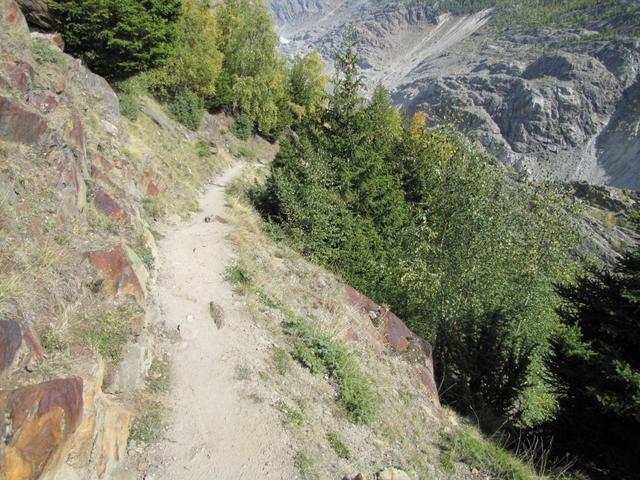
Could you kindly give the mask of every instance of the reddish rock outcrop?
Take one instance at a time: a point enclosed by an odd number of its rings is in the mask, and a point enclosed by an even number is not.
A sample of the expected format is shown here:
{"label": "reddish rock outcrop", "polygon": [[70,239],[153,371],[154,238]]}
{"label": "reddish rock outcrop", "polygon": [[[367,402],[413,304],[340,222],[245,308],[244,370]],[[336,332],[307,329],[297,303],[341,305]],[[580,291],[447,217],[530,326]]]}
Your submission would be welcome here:
{"label": "reddish rock outcrop", "polygon": [[136,300],[139,304],[143,304],[146,293],[146,283],[148,279],[148,272],[136,254],[129,248],[121,244],[107,250],[94,251],[89,253],[89,258],[91,262],[103,275],[102,291],[108,294],[128,294],[134,296]]}
{"label": "reddish rock outcrop", "polygon": [[[380,338],[395,352],[407,355],[418,368],[412,373],[426,389],[429,396],[435,403],[439,404],[439,397],[434,377],[434,371],[431,345],[425,340],[413,333],[399,317],[389,310],[379,305],[372,300],[349,285],[344,285],[344,291],[351,305],[362,315],[372,322],[376,329]],[[352,330],[349,337],[358,336]],[[373,348],[377,350],[374,343]]]}
{"label": "reddish rock outcrop", "polygon": [[28,109],[20,103],[10,98],[6,97],[0,96],[0,139],[7,141],[31,145],[36,144],[47,130],[47,124],[44,118],[39,114]]}
{"label": "reddish rock outcrop", "polygon": [[122,223],[128,223],[130,220],[130,216],[122,206],[114,199],[112,195],[105,190],[99,187],[96,191],[94,199],[94,204],[97,210],[104,214],[114,221]]}
{"label": "reddish rock outcrop", "polygon": [[19,350],[22,344],[22,332],[20,326],[16,321],[10,320],[0,320],[0,373],[1,373],[12,365]]}
{"label": "reddish rock outcrop", "polygon": [[2,70],[5,74],[10,86],[23,93],[27,92],[31,86],[34,76],[34,70],[31,65],[21,60],[11,58],[4,61],[2,65]]}
{"label": "reddish rock outcrop", "polygon": [[142,189],[147,196],[157,196],[164,188],[162,185],[162,180],[160,175],[151,167],[148,166],[143,169],[142,184]]}
{"label": "reddish rock outcrop", "polygon": [[[84,406],[84,416],[64,454],[67,465],[75,470],[76,475],[80,472],[87,472],[86,477],[81,476],[73,478],[95,478],[95,473],[100,478],[108,478],[112,471],[125,456],[129,429],[133,416],[130,412],[107,398],[102,392],[101,388],[104,381],[104,361],[91,366],[83,376],[84,386],[83,402]],[[55,476],[57,480],[65,476]]]}
{"label": "reddish rock outcrop", "polygon": [[54,462],[60,452],[60,448],[77,428],[82,417],[83,405],[83,381],[77,377],[58,379],[36,385],[22,387],[9,392],[0,392],[0,411],[5,412],[0,418],[0,433],[2,437],[0,448],[0,480],[34,480],[40,477],[49,462]]}

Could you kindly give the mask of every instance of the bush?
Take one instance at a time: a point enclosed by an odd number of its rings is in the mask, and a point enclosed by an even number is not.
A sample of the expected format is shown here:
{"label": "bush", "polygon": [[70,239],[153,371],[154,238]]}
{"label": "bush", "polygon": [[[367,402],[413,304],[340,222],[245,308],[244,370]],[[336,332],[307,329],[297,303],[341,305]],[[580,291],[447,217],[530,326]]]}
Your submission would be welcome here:
{"label": "bush", "polygon": [[188,128],[194,131],[198,129],[200,125],[204,111],[204,103],[202,99],[195,94],[189,91],[185,91],[174,98],[169,105],[169,112],[173,118]]}
{"label": "bush", "polygon": [[133,74],[161,65],[170,53],[175,31],[175,25],[180,15],[181,7],[181,0],[50,0],[47,5],[54,16],[64,40],[67,51],[71,54],[82,58],[93,71],[108,78],[125,78]]}
{"label": "bush", "polygon": [[231,131],[238,139],[246,141],[250,136],[253,132],[254,125],[252,120],[245,114],[241,114],[238,118],[232,125],[230,129]]}

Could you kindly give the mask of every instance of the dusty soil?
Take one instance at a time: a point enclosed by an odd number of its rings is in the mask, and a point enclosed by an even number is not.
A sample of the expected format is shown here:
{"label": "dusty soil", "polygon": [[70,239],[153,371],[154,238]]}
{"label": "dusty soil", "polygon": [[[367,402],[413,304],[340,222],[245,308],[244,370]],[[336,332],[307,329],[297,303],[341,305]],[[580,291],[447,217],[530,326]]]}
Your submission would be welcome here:
{"label": "dusty soil", "polygon": [[[270,346],[268,341],[255,326],[241,296],[235,295],[230,284],[224,280],[224,270],[234,261],[234,251],[226,236],[230,228],[225,221],[224,186],[241,172],[242,164],[230,168],[207,189],[200,202],[201,211],[186,221],[167,227],[159,244],[161,264],[155,294],[160,307],[161,319],[169,331],[177,332],[179,340],[171,346],[169,353],[172,359],[172,379],[167,427],[160,442],[153,447],[151,465],[144,478],[157,480],[242,479],[280,479],[297,477],[290,440],[275,411],[267,405],[253,401],[242,389],[242,365],[265,356]],[[217,327],[212,317],[210,301],[225,313],[221,328]]]}

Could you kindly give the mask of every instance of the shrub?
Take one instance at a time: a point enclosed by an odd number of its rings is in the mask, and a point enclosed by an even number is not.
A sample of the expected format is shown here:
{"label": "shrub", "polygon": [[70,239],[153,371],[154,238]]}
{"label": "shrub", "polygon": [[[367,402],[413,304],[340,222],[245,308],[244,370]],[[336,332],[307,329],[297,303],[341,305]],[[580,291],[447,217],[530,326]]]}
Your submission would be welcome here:
{"label": "shrub", "polygon": [[173,99],[169,105],[169,112],[173,118],[188,128],[194,131],[198,129],[200,125],[204,111],[204,103],[202,99],[195,94],[189,91],[186,91],[179,94]]}
{"label": "shrub", "polygon": [[247,140],[253,132],[254,125],[252,120],[245,114],[241,114],[238,118],[232,125],[230,129],[233,134],[240,140]]}
{"label": "shrub", "polygon": [[52,0],[47,3],[50,10],[55,17],[69,53],[82,58],[92,70],[101,75],[111,78],[124,78],[160,65],[169,55],[175,31],[175,26],[180,14],[181,0]]}

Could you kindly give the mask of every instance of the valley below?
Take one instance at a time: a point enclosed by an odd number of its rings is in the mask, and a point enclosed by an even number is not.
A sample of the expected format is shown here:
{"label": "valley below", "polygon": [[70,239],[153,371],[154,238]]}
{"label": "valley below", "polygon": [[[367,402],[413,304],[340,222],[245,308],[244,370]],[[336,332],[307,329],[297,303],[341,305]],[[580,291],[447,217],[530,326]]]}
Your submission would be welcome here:
{"label": "valley below", "polygon": [[[435,2],[323,1],[274,0],[270,3],[282,42],[281,49],[291,57],[316,48],[328,65],[332,64],[332,53],[347,29],[352,27],[359,42],[360,66],[369,91],[380,82],[390,91],[395,104],[408,115],[423,110],[433,125],[452,125],[474,138],[501,161],[536,180],[552,179],[585,181],[589,183],[636,190],[640,188],[640,42],[637,37],[638,25],[626,24],[624,15],[591,18],[559,27],[545,17],[538,19],[535,11],[507,11],[496,8],[482,8],[457,15],[437,11]],[[637,2],[620,2],[621,8],[638,9]]]}

